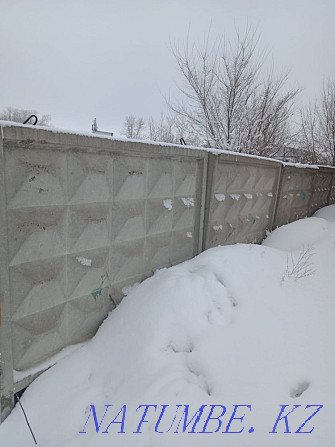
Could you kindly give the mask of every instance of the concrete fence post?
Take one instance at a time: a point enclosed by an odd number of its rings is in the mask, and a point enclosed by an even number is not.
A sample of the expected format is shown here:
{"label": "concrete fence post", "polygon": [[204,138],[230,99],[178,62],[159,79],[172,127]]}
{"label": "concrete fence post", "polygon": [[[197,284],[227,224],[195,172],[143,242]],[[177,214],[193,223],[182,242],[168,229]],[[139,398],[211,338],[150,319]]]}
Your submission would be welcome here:
{"label": "concrete fence post", "polygon": [[0,421],[4,420],[10,412],[14,404],[13,395],[13,378],[12,343],[10,319],[10,302],[9,283],[8,260],[7,231],[7,227],[6,202],[5,197],[6,189],[4,163],[4,155],[3,146],[2,129],[0,126],[0,218]]}
{"label": "concrete fence post", "polygon": [[275,229],[275,224],[277,216],[278,209],[278,205],[280,200],[280,193],[281,195],[282,182],[283,166],[281,163],[279,170],[279,172],[276,186],[275,187],[275,192],[274,205],[272,219],[271,226],[271,230]]}
{"label": "concrete fence post", "polygon": [[332,181],[330,193],[329,198],[329,204],[334,204],[335,202],[335,167],[334,170],[332,177]]}
{"label": "concrete fence post", "polygon": [[206,193],[204,199],[204,207],[203,205],[204,211],[203,221],[202,244],[202,251],[206,250],[206,246],[208,234],[209,215],[209,211],[211,202],[212,189],[213,185],[213,176],[215,165],[217,162],[217,156],[210,153],[208,155],[207,169],[206,182]]}

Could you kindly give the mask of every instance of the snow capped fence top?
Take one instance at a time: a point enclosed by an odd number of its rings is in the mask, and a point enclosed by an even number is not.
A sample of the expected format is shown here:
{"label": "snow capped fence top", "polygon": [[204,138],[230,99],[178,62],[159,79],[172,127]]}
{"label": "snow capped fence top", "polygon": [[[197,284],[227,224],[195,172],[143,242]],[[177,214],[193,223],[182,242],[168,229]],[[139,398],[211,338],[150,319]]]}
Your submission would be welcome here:
{"label": "snow capped fence top", "polygon": [[[151,275],[155,269],[176,264],[192,257],[209,247],[238,242],[260,242],[267,231],[278,225],[309,215],[319,207],[335,202],[335,176],[332,168],[307,168],[285,165],[277,161],[227,152],[164,144],[115,139],[110,137],[61,131],[53,129],[0,122],[0,301],[2,317],[0,328],[0,393],[2,419],[6,416],[13,402],[13,392],[24,388],[34,376],[29,374],[23,379],[25,371],[56,353],[63,347],[79,342],[93,335],[107,314],[122,298],[127,287]],[[15,383],[13,370],[20,371],[20,381]]]}

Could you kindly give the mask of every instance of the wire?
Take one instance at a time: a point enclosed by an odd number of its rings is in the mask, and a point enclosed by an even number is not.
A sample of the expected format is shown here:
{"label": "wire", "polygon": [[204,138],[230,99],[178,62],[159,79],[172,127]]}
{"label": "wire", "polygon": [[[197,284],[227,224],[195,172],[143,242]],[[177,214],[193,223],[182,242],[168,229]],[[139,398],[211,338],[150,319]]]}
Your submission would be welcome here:
{"label": "wire", "polygon": [[30,430],[32,436],[35,443],[36,446],[37,444],[37,442],[31,427],[28,420],[26,413],[22,405],[19,397],[18,394],[15,394],[15,395],[18,400],[20,406],[22,410],[27,424]]}

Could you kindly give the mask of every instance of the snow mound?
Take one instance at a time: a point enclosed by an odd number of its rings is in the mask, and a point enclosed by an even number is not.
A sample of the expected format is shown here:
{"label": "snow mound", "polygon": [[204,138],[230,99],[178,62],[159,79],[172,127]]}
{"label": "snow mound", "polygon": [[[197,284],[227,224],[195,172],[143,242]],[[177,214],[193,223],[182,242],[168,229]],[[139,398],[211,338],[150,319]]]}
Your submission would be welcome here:
{"label": "snow mound", "polygon": [[[57,447],[116,446],[139,447],[190,446],[213,447],[227,445],[231,447],[296,447],[302,445],[309,447],[330,447],[334,445],[333,422],[335,415],[334,375],[335,363],[335,303],[334,299],[335,281],[335,225],[320,218],[314,217],[287,225],[274,231],[261,246],[240,244],[210,249],[191,260],[174,267],[157,271],[155,275],[133,288],[104,322],[93,339],[39,377],[24,393],[22,400],[39,445]],[[0,428],[0,446],[35,446],[18,405]],[[183,434],[180,412],[188,404],[192,417],[203,404],[206,411],[191,434],[194,419]],[[282,405],[301,405],[289,418],[291,434],[285,433],[285,421],[279,421],[277,433],[271,433]],[[288,252],[312,243],[314,248],[306,261],[312,274],[299,275],[299,253],[292,255]],[[294,434],[310,413],[303,413],[306,405],[325,405],[319,414],[306,424],[306,431],[316,428],[309,434]],[[204,422],[209,414],[210,404],[227,408],[217,433],[218,420],[213,417],[204,432]],[[232,434],[226,433],[235,405],[250,405],[236,415],[231,427]],[[140,431],[136,433],[144,410],[139,405],[157,405],[149,408]],[[157,431],[158,418],[164,405],[168,406]],[[95,409],[99,426],[95,425],[92,404]]]}
{"label": "snow mound", "polygon": [[314,217],[322,218],[332,222],[335,222],[335,205],[330,205],[319,210],[314,213]]}
{"label": "snow mound", "polygon": [[288,251],[300,250],[304,248],[314,246],[315,244],[324,240],[328,240],[332,238],[334,233],[335,211],[335,205],[331,205],[318,210],[311,218],[307,218],[296,221],[278,228],[270,233],[263,242],[262,245]]}
{"label": "snow mound", "polygon": [[286,251],[293,251],[302,249],[303,247],[312,246],[321,241],[329,238],[331,234],[329,224],[323,219],[312,217],[296,221],[278,228],[270,233],[262,243],[264,246],[271,247]]}

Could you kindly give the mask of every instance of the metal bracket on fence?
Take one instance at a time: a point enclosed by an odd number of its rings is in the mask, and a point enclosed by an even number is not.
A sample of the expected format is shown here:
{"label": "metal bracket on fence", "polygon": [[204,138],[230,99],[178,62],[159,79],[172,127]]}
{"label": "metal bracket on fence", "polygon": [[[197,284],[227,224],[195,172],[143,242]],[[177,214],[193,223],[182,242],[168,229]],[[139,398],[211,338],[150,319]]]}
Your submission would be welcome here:
{"label": "metal bracket on fence", "polygon": [[33,124],[32,122],[32,125],[36,125],[38,121],[38,119],[36,115],[34,114],[30,115],[23,123],[23,124],[27,124],[30,120],[32,118],[36,119],[35,120]]}
{"label": "metal bracket on fence", "polygon": [[185,145],[186,146],[187,145],[183,137],[180,138],[180,143],[181,145]]}

